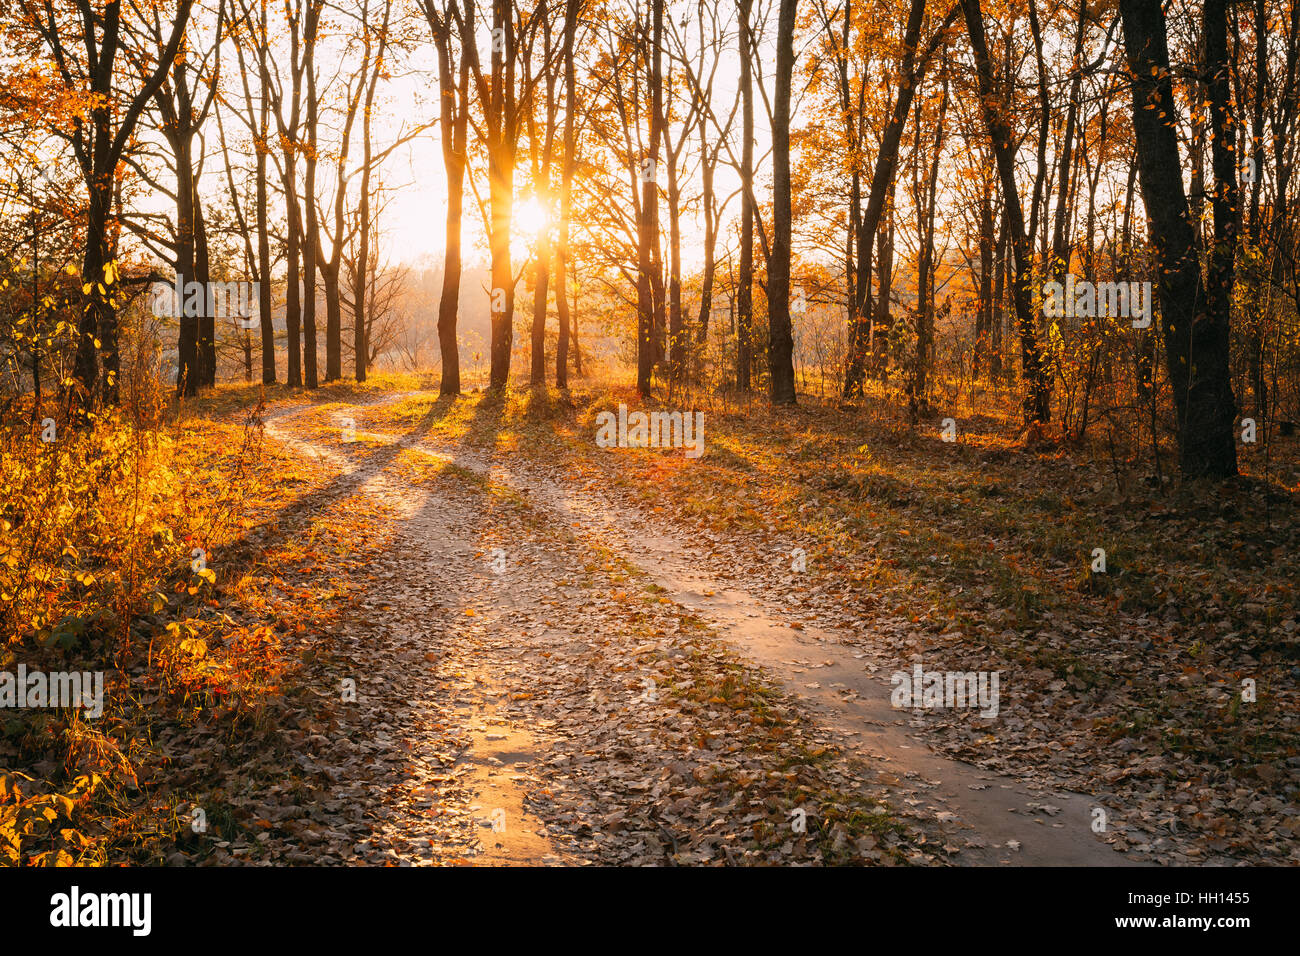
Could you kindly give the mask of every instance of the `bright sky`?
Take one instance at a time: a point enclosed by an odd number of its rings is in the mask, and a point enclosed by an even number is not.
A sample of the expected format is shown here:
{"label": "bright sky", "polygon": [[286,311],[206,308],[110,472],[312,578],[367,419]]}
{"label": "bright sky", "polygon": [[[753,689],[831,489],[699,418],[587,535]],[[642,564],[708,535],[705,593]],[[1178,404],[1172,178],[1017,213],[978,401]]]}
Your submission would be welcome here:
{"label": "bright sky", "polygon": [[[439,131],[436,125],[392,155],[385,167],[386,182],[401,188],[400,197],[386,208],[381,226],[387,237],[386,254],[395,261],[411,263],[426,255],[441,257],[445,236],[446,190]],[[430,43],[417,48],[407,60],[408,75],[396,77],[386,86],[383,106],[376,110],[376,142],[392,141],[404,122],[407,127],[436,118],[437,100],[436,52]],[[738,66],[733,40],[724,54],[715,82],[715,109],[724,120],[738,88]],[[484,229],[467,179],[464,212],[464,249],[467,263],[477,257],[486,258]],[[755,155],[759,193],[766,189],[770,173],[765,157],[770,147],[770,134],[763,99],[755,92]],[[703,215],[692,209],[683,218],[683,258],[688,262],[703,261]],[[721,200],[739,187],[739,178],[728,165],[724,149],[714,183]],[[526,206],[516,208],[515,231],[533,236],[540,222],[540,215]],[[697,153],[698,137],[693,133],[684,152],[689,163]],[[520,137],[520,165],[527,163],[527,137]],[[516,203],[523,201],[519,191],[526,181],[521,172],[516,181]],[[698,181],[686,185],[686,195],[698,195]],[[739,118],[737,114],[732,143],[739,141]],[[728,216],[739,211],[734,199],[725,212]],[[486,200],[486,182],[476,184]]]}

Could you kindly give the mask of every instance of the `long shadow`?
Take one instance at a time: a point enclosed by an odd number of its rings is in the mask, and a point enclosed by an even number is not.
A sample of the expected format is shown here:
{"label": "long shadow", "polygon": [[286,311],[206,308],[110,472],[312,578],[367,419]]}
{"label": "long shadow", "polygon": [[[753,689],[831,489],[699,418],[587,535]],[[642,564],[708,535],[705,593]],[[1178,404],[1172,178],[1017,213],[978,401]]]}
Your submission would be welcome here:
{"label": "long shadow", "polygon": [[468,424],[466,436],[467,440],[474,445],[479,446],[489,453],[498,447],[509,396],[508,390],[488,390],[477,404]]}
{"label": "long shadow", "polygon": [[[471,468],[504,464],[496,460],[499,453],[510,450],[502,438],[509,431],[515,443],[530,443],[536,446],[545,446],[556,441],[555,429],[556,418],[567,415],[572,423],[574,406],[568,399],[558,400],[548,389],[519,387],[512,395],[510,390],[485,392],[477,404],[467,424],[463,440],[455,448],[452,458],[453,464],[465,465]],[[537,461],[533,455],[517,453],[512,456],[516,467],[526,470]],[[512,397],[522,402],[513,415],[509,406]]]}
{"label": "long shadow", "polygon": [[[261,548],[287,537],[331,503],[354,493],[365,481],[384,470],[404,449],[421,441],[437,423],[455,410],[457,398],[440,398],[407,433],[363,458],[352,458],[355,470],[332,479],[328,484],[291,502],[226,548],[226,561],[250,565]],[[313,718],[331,720],[333,711],[321,709],[322,696],[315,689],[338,677],[338,670],[328,663],[334,654],[342,662],[355,660],[357,646],[335,643],[340,624],[333,622],[312,631],[309,645],[329,649],[332,653],[295,667],[286,678],[291,706],[304,708]],[[310,761],[291,764],[300,792],[292,799],[297,806],[313,805],[321,808],[330,827],[346,828],[358,822],[344,810],[324,809],[335,801],[338,779]],[[412,779],[406,764],[393,758],[402,754],[400,737],[379,743],[368,724],[352,721],[347,728],[354,740],[372,743],[380,759],[378,773],[368,769],[368,791],[388,795]],[[396,709],[384,711],[381,718],[403,728],[420,724],[420,717],[442,720],[448,715],[421,702],[430,688],[424,687],[420,694],[391,701]],[[473,794],[457,779],[425,782],[426,786],[436,785],[440,805],[468,807]],[[477,829],[468,817],[459,836],[452,829],[435,831],[450,842],[438,845],[438,856],[462,852]],[[283,803],[286,795],[278,792],[280,781],[254,781],[252,786],[258,805]],[[431,616],[430,630],[436,631],[439,625],[450,626],[462,602],[453,594]],[[391,845],[391,835],[385,835],[378,817],[369,821],[371,829],[357,834],[356,838],[370,840],[381,836],[381,845]],[[375,594],[385,584],[358,576],[352,598]],[[213,789],[229,789],[234,768],[222,768],[208,785]],[[454,747],[454,743],[433,729],[430,739],[441,749]],[[284,421],[319,406],[311,405],[276,416]],[[439,670],[435,679],[443,686],[453,678]],[[419,520],[434,504],[428,504],[410,520]],[[384,814],[392,814],[396,806],[385,803]],[[358,858],[376,861],[365,851]],[[411,830],[411,843],[419,835]]]}
{"label": "long shadow", "polygon": [[[356,466],[351,472],[341,474],[331,480],[322,488],[299,497],[222,548],[223,561],[233,564],[243,557],[245,564],[251,564],[257,550],[270,542],[283,539],[302,522],[303,518],[354,492],[373,475],[386,469],[404,449],[424,438],[437,422],[446,417],[455,406],[456,398],[440,397],[425,415],[405,434],[393,442],[382,446],[368,456],[355,462]],[[318,407],[314,403],[280,417],[285,420]]]}

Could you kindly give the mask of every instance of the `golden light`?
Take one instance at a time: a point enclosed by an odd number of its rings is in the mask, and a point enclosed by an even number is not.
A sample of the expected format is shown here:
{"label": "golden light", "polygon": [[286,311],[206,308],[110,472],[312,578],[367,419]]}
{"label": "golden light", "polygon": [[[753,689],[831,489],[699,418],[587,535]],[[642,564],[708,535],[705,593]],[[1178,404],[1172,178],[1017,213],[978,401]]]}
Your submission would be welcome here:
{"label": "golden light", "polygon": [[536,236],[548,226],[548,217],[545,211],[535,198],[531,198],[515,206],[513,217],[513,230],[521,235]]}

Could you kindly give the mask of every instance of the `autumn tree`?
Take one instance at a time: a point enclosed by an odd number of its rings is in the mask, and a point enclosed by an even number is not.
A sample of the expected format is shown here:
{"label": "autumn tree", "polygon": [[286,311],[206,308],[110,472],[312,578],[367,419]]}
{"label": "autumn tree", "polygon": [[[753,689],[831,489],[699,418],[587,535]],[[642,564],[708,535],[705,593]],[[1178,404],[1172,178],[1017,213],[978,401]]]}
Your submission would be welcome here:
{"label": "autumn tree", "polygon": [[[182,45],[194,0],[176,0],[164,46],[155,52],[144,46],[146,33],[126,27],[121,0],[109,0],[98,10],[91,3],[15,0],[25,21],[41,44],[67,90],[86,94],[85,110],[74,115],[71,130],[53,126],[51,132],[69,142],[88,196],[85,223],[85,249],[81,271],[84,299],[77,331],[78,341],[73,372],[83,403],[101,399],[114,404],[118,398],[120,365],[116,292],[115,235],[112,220],[113,197],[122,158],[151,99],[165,80]],[[126,78],[121,54],[126,44],[132,45],[129,60],[144,70]]]}

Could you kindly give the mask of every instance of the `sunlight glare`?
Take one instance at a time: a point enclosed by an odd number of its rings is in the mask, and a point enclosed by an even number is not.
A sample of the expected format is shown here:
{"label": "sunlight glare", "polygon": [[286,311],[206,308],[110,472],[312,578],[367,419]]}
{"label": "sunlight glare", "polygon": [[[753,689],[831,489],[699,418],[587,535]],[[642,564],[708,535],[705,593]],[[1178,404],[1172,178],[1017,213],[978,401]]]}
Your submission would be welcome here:
{"label": "sunlight glare", "polygon": [[530,236],[536,236],[548,226],[548,215],[535,198],[531,198],[515,206],[512,225],[516,232]]}

